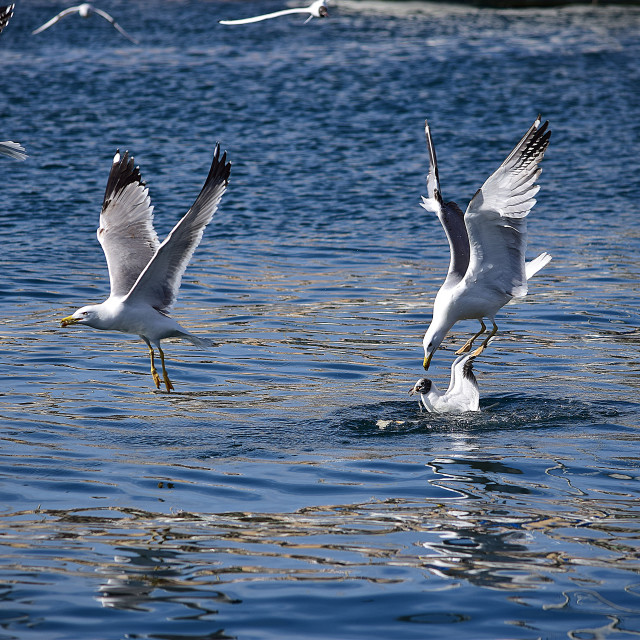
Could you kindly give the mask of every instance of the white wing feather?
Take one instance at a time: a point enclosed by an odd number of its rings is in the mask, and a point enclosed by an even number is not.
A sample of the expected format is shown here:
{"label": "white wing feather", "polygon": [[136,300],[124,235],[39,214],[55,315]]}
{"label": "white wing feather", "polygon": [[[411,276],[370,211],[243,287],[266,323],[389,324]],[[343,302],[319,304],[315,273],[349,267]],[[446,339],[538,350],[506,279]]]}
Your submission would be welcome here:
{"label": "white wing feather", "polygon": [[80,5],[76,6],[70,7],[62,11],[38,28],[33,31],[32,30],[32,34],[37,34],[47,29],[59,21],[63,18],[79,10]]}
{"label": "white wing feather", "polygon": [[469,236],[471,255],[467,278],[471,281],[484,282],[508,296],[521,297],[527,293],[527,280],[524,254],[526,250],[526,217],[535,203],[534,197],[539,188],[535,182],[541,171],[539,164],[549,143],[550,134],[547,121],[541,127],[539,117],[523,138],[499,168],[487,180],[471,201],[465,214],[465,222]]}
{"label": "white wing feather", "polygon": [[111,284],[111,296],[126,296],[143,270],[155,254],[160,244],[153,226],[153,212],[147,188],[141,178],[139,170],[126,151],[123,157],[118,150],[114,158],[105,193],[97,236],[102,246],[108,265]]}
{"label": "white wing feather", "polygon": [[10,141],[0,142],[0,155],[5,156],[21,161],[25,160],[27,156],[26,151],[23,146],[16,142]]}
{"label": "white wing feather", "polygon": [[196,248],[200,242],[206,226],[211,220],[226,189],[230,172],[230,164],[226,162],[226,152],[219,158],[220,149],[217,144],[209,174],[199,196],[185,216],[179,221],[159,248],[132,288],[127,298],[128,302],[143,301],[161,311],[167,312],[175,302],[183,274]]}

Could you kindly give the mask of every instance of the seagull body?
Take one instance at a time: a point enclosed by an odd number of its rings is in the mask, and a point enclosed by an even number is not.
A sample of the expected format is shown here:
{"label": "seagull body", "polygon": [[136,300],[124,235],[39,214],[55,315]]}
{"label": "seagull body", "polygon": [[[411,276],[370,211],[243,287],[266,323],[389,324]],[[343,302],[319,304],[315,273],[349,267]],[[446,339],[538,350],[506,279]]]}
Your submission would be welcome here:
{"label": "seagull body", "polygon": [[32,32],[32,34],[37,34],[47,29],[65,17],[74,13],[78,13],[80,17],[87,18],[94,14],[98,15],[106,20],[121,34],[135,44],[138,44],[138,41],[128,34],[109,14],[102,10],[95,7],[87,2],[79,5],[70,7],[62,11],[47,22]]}
{"label": "seagull body", "polygon": [[315,0],[312,4],[307,7],[301,7],[282,10],[249,18],[236,20],[220,20],[219,23],[226,25],[246,24],[291,14],[306,13],[310,14],[305,23],[314,17],[323,18],[328,16],[328,12],[327,8],[328,0]]}
{"label": "seagull body", "polygon": [[15,4],[10,4],[8,5],[0,5],[0,34],[7,25],[13,14]]}
{"label": "seagull body", "polygon": [[26,151],[23,146],[16,142],[10,141],[6,141],[4,142],[0,142],[0,155],[12,158],[21,161],[25,160],[27,156]]}
{"label": "seagull body", "polygon": [[536,201],[534,197],[540,188],[535,183],[541,171],[539,164],[549,143],[548,121],[542,125],[539,116],[529,130],[496,172],[491,175],[473,197],[464,214],[455,202],[444,202],[441,194],[435,152],[428,123],[425,127],[430,164],[427,180],[428,198],[423,197],[422,207],[437,214],[444,229],[450,246],[451,257],[447,276],[435,298],[432,319],[423,341],[425,355],[423,365],[428,369],[432,356],[456,321],[468,319],[478,319],[482,327],[456,354],[469,352],[475,339],[487,329],[482,319],[489,318],[494,328],[473,355],[479,355],[498,330],[494,316],[510,299],[524,297],[527,292],[527,281],[551,260],[551,255],[543,253],[529,263],[525,263],[526,240],[526,218]]}
{"label": "seagull body", "polygon": [[163,379],[167,392],[174,389],[165,369],[164,354],[159,341],[171,337],[183,338],[202,348],[209,346],[207,342],[187,331],[167,314],[176,300],[182,277],[190,259],[201,239],[205,228],[212,218],[226,189],[231,166],[226,161],[226,151],[220,159],[220,146],[216,146],[212,165],[202,190],[193,205],[161,245],[153,227],[153,211],[147,189],[133,160],[126,152],[122,157],[119,150],[114,157],[107,185],[97,234],[107,261],[111,285],[110,297],[102,304],[85,306],[61,320],[61,326],[80,324],[99,329],[139,335],[148,346],[151,362],[151,371],[156,387],[160,389],[160,378],[155,367],[154,346],[158,350],[162,365]]}
{"label": "seagull body", "polygon": [[479,391],[476,379],[472,369],[474,355],[464,354],[454,360],[451,369],[451,378],[449,386],[446,392],[441,392],[431,380],[424,378],[419,379],[408,394],[412,395],[419,392],[421,403],[429,413],[461,413],[474,411],[479,411]]}

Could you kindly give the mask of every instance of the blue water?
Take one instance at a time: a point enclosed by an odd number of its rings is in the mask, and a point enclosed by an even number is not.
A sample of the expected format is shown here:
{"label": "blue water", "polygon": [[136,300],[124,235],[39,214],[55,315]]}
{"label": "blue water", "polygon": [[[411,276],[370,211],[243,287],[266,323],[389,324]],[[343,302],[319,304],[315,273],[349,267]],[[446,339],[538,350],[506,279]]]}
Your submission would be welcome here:
{"label": "blue water", "polygon": [[[36,37],[29,34],[66,4],[23,0],[0,40],[0,139],[20,140],[31,155],[24,164],[0,158],[1,313],[0,318],[0,639],[363,639],[632,639],[640,633],[638,413],[640,381],[639,282],[640,8],[587,6],[546,10],[481,10],[425,3],[335,2],[329,19],[303,25],[300,15],[233,29],[216,21],[279,9],[279,2],[114,1],[100,5],[142,43],[134,47],[102,19],[67,18]],[[448,262],[448,248],[436,217],[418,207],[428,165],[422,123],[429,117],[438,153],[444,196],[464,205],[540,113],[554,129],[529,226],[529,257],[548,250],[555,258],[531,283],[529,297],[499,314],[500,336],[476,363],[482,412],[468,417],[430,417],[406,393],[423,371],[421,339]],[[115,148],[130,150],[149,185],[161,238],[195,200],[218,140],[233,162],[229,189],[184,278],[175,318],[217,345],[208,353],[176,340],[166,342],[167,366],[177,392],[155,392],[145,346],[135,337],[59,325],[59,319],[85,303],[102,301],[109,291],[105,261],[94,233]],[[477,327],[472,322],[456,325],[429,370],[438,384],[446,384],[452,353]]]}

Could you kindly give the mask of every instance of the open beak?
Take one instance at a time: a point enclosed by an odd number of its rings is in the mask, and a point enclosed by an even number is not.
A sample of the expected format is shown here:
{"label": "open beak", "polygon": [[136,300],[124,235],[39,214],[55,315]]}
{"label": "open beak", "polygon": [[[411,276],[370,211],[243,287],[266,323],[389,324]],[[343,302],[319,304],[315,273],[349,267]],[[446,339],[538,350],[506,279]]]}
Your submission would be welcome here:
{"label": "open beak", "polygon": [[423,362],[423,366],[425,370],[425,372],[429,368],[431,360],[433,356],[433,352],[432,351],[429,355],[424,358]]}
{"label": "open beak", "polygon": [[409,391],[409,395],[411,396],[414,395],[416,391],[415,390],[415,386]]}
{"label": "open beak", "polygon": [[60,325],[61,327],[65,327],[79,322],[79,319],[72,317],[74,316],[69,316],[62,319],[61,318]]}

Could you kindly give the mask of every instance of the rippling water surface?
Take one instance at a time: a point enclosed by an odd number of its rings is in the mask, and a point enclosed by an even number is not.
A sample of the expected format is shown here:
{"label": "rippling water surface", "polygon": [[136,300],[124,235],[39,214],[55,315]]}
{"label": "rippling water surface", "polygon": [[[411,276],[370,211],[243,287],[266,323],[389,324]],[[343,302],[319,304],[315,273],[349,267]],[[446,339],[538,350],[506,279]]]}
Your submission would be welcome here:
{"label": "rippling water surface", "polygon": [[[70,17],[35,37],[29,34],[65,4],[23,0],[0,40],[0,139],[20,140],[31,154],[24,164],[1,158],[0,244],[2,248],[0,526],[0,638],[298,639],[305,638],[623,639],[640,634],[638,415],[640,378],[639,288],[640,8],[603,7],[497,12],[423,3],[335,2],[329,19],[303,25],[300,15],[233,29],[216,21],[280,9],[278,2],[122,1],[101,5],[142,43],[134,47],[101,19]],[[499,337],[476,364],[482,412],[468,417],[430,417],[406,393],[421,373],[421,338],[449,259],[440,223],[418,206],[428,168],[422,123],[428,117],[435,137],[445,197],[465,204],[540,112],[554,129],[529,227],[530,257],[546,249],[555,259],[532,281],[528,299],[501,311]],[[206,176],[214,144],[219,140],[233,162],[230,187],[184,278],[176,319],[217,344],[209,353],[172,340],[165,347],[175,394],[154,391],[145,346],[134,337],[77,328],[59,329],[59,319],[84,303],[105,299],[109,276],[94,232],[115,148],[130,149],[149,185],[162,238],[191,204]],[[433,360],[433,378],[445,385],[453,351],[475,328],[475,323],[460,323]]]}

